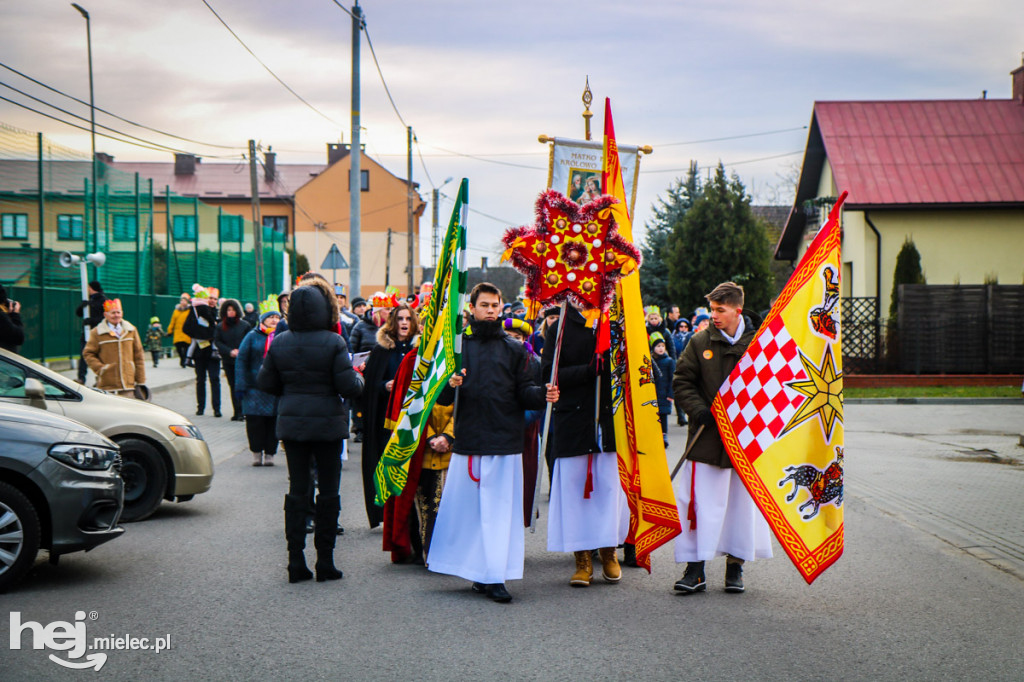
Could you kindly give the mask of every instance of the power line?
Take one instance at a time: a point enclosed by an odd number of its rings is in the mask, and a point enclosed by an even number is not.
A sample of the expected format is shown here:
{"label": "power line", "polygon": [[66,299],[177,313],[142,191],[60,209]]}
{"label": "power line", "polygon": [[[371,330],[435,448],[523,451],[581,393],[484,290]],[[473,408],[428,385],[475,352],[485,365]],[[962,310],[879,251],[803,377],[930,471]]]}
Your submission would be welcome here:
{"label": "power line", "polygon": [[[75,128],[82,130],[86,132],[91,132],[90,128],[82,126],[76,124],[38,110],[16,101],[0,95],[0,100],[10,103],[37,114]],[[119,138],[112,135],[100,132],[95,132],[99,136],[127,144],[143,148],[162,152],[167,150],[146,144],[142,144]]]}
{"label": "power line", "polygon": [[[12,86],[6,83],[0,82],[0,85],[14,91],[39,103],[78,119],[86,122],[91,120],[87,118],[64,109]],[[110,127],[100,124],[95,124],[100,128],[116,133],[123,136],[152,146],[148,148],[152,148],[156,147],[161,149],[178,153],[189,153],[182,150],[138,137]],[[229,158],[227,157],[213,157],[216,158]]]}
{"label": "power line", "polygon": [[[730,167],[763,161],[777,159],[804,153],[804,149],[785,153],[763,157],[756,158],[727,163],[721,162],[724,167]],[[689,167],[684,168],[656,169],[641,170],[640,174],[650,174],[672,172],[679,172],[688,171]]]}
{"label": "power line", "polygon": [[328,121],[340,128],[342,124],[329,117],[311,104],[301,96],[271,70],[246,44],[230,27],[211,6],[207,0],[202,0],[203,3],[219,21],[254,59],[276,80],[294,96],[313,111]]}
{"label": "power line", "polygon": [[[217,144],[204,142],[162,131],[158,129],[132,121],[99,107],[95,107],[95,110],[134,126],[145,129],[158,134],[203,146],[232,150],[241,150],[243,147]],[[5,64],[0,63],[1,67],[33,83],[85,106],[91,106],[90,103],[66,93]]]}
{"label": "power line", "polygon": [[660,145],[652,145],[658,148],[663,147],[689,145],[749,138],[763,136],[806,130],[809,126],[804,125],[798,127],[753,133],[729,136],[716,138],[659,144]]}
{"label": "power line", "polygon": [[386,94],[397,117],[404,127],[408,128],[408,126],[399,112],[390,91],[382,72],[379,62],[375,53],[368,29],[364,22],[363,29],[372,57]]}
{"label": "power line", "polygon": [[494,160],[479,156],[459,152],[431,145],[426,145],[455,156],[463,157],[494,164],[528,169],[533,170],[547,170],[547,168],[537,167],[513,163]]}
{"label": "power line", "polygon": [[344,6],[339,3],[338,0],[333,0],[334,4],[338,6],[341,10],[347,14],[352,18],[356,18],[352,15],[351,11]]}

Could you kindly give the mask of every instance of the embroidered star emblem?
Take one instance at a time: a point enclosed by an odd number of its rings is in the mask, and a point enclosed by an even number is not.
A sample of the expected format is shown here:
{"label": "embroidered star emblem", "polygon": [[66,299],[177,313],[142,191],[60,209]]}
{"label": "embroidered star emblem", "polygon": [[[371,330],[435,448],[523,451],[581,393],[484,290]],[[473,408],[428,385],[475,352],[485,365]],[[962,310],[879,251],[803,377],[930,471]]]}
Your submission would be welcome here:
{"label": "embroidered star emblem", "polygon": [[808,420],[818,417],[824,430],[826,442],[830,441],[835,425],[842,422],[843,412],[843,373],[837,370],[832,352],[831,345],[827,345],[820,367],[816,365],[800,351],[800,360],[809,379],[789,382],[786,385],[807,397],[782,431],[785,434]]}
{"label": "embroidered star emblem", "polygon": [[604,196],[581,206],[556,191],[550,190],[541,193],[536,206],[537,221],[534,226],[510,228],[502,240],[506,248],[501,260],[510,260],[515,268],[526,276],[525,295],[545,306],[567,300],[581,310],[606,309],[613,295],[615,281],[638,267],[640,260],[639,250],[619,235],[610,207],[618,200],[609,196]]}

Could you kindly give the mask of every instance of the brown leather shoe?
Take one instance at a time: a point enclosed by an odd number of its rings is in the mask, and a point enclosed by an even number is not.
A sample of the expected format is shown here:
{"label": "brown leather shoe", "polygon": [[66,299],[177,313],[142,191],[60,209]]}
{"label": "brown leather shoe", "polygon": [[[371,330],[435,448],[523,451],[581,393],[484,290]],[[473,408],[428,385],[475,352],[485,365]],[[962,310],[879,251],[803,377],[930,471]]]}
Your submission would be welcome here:
{"label": "brown leather shoe", "polygon": [[570,585],[576,587],[585,587],[590,585],[593,574],[593,570],[590,550],[574,552],[576,565],[576,569],[569,582]]}
{"label": "brown leather shoe", "polygon": [[621,579],[621,569],[618,562],[616,548],[611,547],[601,548],[599,552],[602,564],[602,576],[605,581],[611,583],[618,583]]}

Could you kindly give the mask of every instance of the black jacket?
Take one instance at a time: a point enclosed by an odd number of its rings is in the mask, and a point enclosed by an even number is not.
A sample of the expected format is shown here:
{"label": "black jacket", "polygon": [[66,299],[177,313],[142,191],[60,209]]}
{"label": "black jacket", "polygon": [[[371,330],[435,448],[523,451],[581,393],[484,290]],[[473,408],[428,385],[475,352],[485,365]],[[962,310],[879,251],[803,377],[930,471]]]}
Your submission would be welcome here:
{"label": "black jacket", "polygon": [[[598,443],[595,434],[595,416],[597,380],[598,374],[594,354],[597,339],[593,330],[586,327],[586,319],[574,308],[568,305],[558,369],[559,400],[554,406],[549,454],[555,458],[575,456],[600,452],[616,452],[611,403],[609,358],[607,351],[602,355],[601,370],[600,420],[602,443]],[[542,376],[550,376],[556,343],[557,324],[549,327],[542,356]]]}
{"label": "black jacket", "polygon": [[[509,338],[501,328],[499,321],[487,326],[473,320],[470,333],[464,334],[462,359],[466,374],[459,393],[455,416],[453,451],[463,455],[505,455],[522,453],[525,427],[524,410],[541,409],[545,403],[545,388],[536,384],[529,362],[528,352],[523,345]],[[448,385],[437,401],[443,405],[453,404],[455,390]]]}
{"label": "black jacket", "polygon": [[361,320],[354,326],[349,335],[349,346],[352,354],[356,354],[371,351],[376,344],[377,327],[369,320],[372,313],[367,312]]}
{"label": "black jacket", "polygon": [[16,353],[18,352],[20,347],[25,341],[25,336],[23,324],[19,313],[0,311],[0,348]]}
{"label": "black jacket", "polygon": [[275,337],[257,377],[259,389],[274,395],[282,396],[278,406],[277,437],[285,441],[335,441],[347,436],[346,412],[341,399],[359,397],[363,388],[363,379],[353,370],[344,338],[327,328],[330,322],[328,304],[320,290],[311,286],[301,286],[291,293],[289,312],[290,330]]}
{"label": "black jacket", "polygon": [[78,304],[75,313],[77,317],[83,317],[86,308],[88,308],[88,316],[83,318],[83,324],[87,324],[93,330],[100,322],[104,321],[103,304],[106,299],[104,294],[98,292],[90,295],[88,301],[84,301]]}
{"label": "black jacket", "polygon": [[184,333],[194,340],[201,341],[214,341],[217,322],[217,310],[209,305],[199,305],[192,305],[182,327]]}
{"label": "black jacket", "polygon": [[[234,299],[225,299],[220,305],[220,320],[215,328],[214,341],[221,356],[225,362],[234,362],[230,352],[239,348],[243,339],[252,328],[243,318],[240,304]],[[226,309],[232,306],[236,311],[235,325],[227,324]]]}

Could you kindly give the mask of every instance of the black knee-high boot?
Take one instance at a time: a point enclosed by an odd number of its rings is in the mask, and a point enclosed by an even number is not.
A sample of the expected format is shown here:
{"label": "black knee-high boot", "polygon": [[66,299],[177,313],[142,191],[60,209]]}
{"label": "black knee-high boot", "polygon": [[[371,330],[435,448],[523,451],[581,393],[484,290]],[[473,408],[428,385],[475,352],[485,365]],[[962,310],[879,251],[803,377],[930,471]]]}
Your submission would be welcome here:
{"label": "black knee-high boot", "polygon": [[306,532],[305,531],[305,524],[307,509],[307,503],[304,495],[297,495],[287,494],[284,501],[285,521],[285,532],[289,557],[288,566],[289,582],[293,583],[311,579],[313,575],[306,566],[304,553]]}
{"label": "black knee-high boot", "polygon": [[318,494],[315,504],[315,520],[314,543],[317,553],[317,559],[315,567],[317,581],[336,580],[343,577],[343,573],[334,566],[334,552],[337,535],[337,525],[340,508],[340,499],[338,495],[326,497]]}

